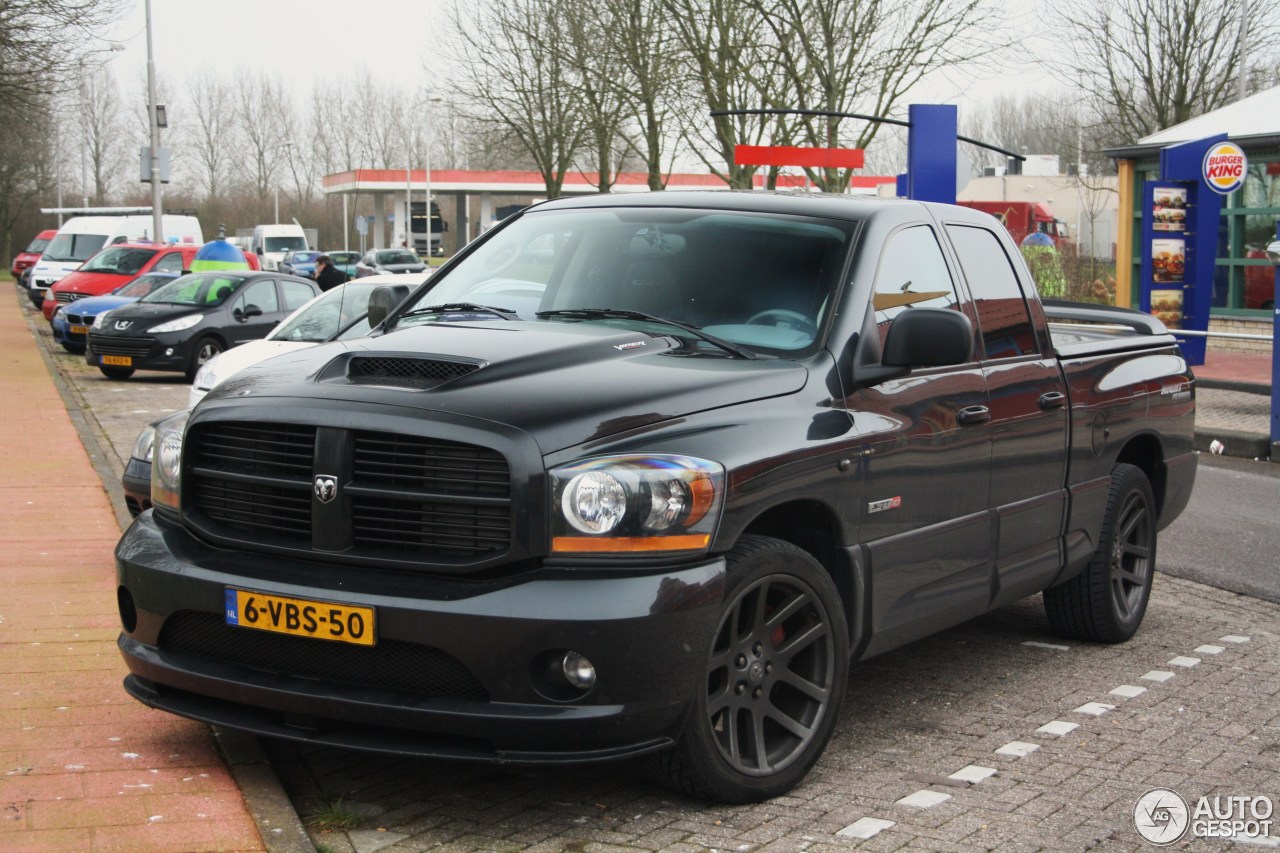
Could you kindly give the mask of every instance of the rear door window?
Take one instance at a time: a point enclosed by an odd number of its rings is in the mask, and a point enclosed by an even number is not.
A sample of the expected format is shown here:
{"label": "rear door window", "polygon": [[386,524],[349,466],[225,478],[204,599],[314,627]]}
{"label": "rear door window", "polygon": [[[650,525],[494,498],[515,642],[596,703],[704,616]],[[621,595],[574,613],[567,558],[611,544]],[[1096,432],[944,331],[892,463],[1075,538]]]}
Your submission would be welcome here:
{"label": "rear door window", "polygon": [[958,254],[962,271],[976,304],[983,345],[983,358],[990,360],[1038,354],[1036,339],[1026,299],[1014,270],[997,236],[989,230],[974,226],[949,225],[946,230]]}

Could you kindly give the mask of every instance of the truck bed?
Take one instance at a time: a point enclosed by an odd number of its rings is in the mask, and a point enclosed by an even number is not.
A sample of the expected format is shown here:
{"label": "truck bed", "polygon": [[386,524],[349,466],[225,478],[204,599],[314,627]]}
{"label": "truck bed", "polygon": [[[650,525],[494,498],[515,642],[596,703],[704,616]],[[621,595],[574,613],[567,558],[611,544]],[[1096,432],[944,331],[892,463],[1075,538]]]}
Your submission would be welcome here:
{"label": "truck bed", "polygon": [[1156,348],[1163,346],[1176,346],[1176,339],[1157,317],[1130,309],[1046,299],[1043,304],[1049,321],[1049,329],[1055,352],[1060,358],[1076,358],[1103,353]]}

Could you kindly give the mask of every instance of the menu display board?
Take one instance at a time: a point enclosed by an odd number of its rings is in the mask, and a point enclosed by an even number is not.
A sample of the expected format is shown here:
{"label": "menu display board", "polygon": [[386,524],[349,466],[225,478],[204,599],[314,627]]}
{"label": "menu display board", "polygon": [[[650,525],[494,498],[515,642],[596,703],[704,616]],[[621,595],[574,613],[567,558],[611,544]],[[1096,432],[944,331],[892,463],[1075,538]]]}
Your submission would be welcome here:
{"label": "menu display board", "polygon": [[1183,291],[1179,289],[1154,289],[1150,291],[1151,313],[1169,329],[1181,329],[1183,314]]}
{"label": "menu display board", "polygon": [[1152,209],[1153,230],[1159,231],[1184,232],[1186,223],[1187,189],[1183,187],[1158,186],[1153,190]]}
{"label": "menu display board", "polygon": [[1151,240],[1151,250],[1153,281],[1158,282],[1183,282],[1185,274],[1185,238],[1159,238]]}

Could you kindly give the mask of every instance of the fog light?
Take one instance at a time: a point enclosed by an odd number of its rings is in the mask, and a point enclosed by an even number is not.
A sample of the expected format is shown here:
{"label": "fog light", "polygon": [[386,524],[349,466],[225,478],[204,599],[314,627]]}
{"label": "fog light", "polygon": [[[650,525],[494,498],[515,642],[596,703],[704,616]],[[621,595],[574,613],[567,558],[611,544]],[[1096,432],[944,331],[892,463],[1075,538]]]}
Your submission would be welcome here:
{"label": "fog light", "polygon": [[165,356],[172,356],[174,353],[174,348],[170,347],[165,349]]}
{"label": "fog light", "polygon": [[569,651],[565,655],[562,661],[562,671],[569,684],[580,690],[588,690],[594,685],[596,678],[596,672],[592,663],[586,658],[577,652]]}
{"label": "fog light", "polygon": [[137,626],[137,611],[131,595],[124,586],[119,586],[117,592],[118,607],[122,625],[126,633],[133,633]]}

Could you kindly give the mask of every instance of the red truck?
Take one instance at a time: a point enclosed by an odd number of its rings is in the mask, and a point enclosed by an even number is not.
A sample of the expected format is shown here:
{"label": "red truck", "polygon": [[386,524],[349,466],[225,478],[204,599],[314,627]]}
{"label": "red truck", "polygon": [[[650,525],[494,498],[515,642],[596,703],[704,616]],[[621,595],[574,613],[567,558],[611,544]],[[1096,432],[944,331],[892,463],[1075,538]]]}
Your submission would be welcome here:
{"label": "red truck", "polygon": [[1037,202],[992,200],[994,201],[957,201],[958,205],[985,212],[997,218],[1008,230],[1016,243],[1020,245],[1027,235],[1034,232],[1046,233],[1052,238],[1055,246],[1061,246],[1068,237],[1066,223],[1056,218],[1046,205]]}

